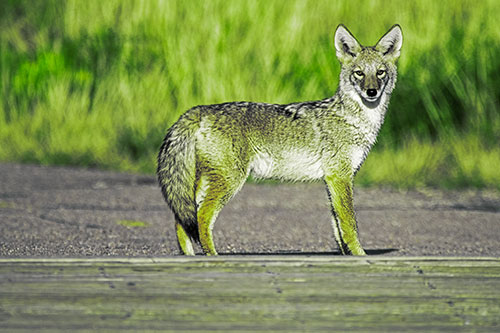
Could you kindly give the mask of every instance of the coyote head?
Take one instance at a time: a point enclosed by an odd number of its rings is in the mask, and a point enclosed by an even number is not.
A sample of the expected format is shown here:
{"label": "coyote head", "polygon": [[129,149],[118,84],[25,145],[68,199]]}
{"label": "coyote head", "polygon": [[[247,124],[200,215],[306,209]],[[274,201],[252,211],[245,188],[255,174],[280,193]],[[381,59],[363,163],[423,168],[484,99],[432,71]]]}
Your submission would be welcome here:
{"label": "coyote head", "polygon": [[390,95],[394,87],[397,75],[396,66],[396,62],[399,57],[402,44],[402,32],[400,26],[396,24],[379,40],[375,46],[369,47],[362,46],[344,25],[339,25],[335,34],[335,42],[336,54],[341,64],[341,72],[340,77],[339,90],[346,92],[356,99],[360,98],[363,103],[369,107],[375,107],[379,105],[381,98],[384,94]]}

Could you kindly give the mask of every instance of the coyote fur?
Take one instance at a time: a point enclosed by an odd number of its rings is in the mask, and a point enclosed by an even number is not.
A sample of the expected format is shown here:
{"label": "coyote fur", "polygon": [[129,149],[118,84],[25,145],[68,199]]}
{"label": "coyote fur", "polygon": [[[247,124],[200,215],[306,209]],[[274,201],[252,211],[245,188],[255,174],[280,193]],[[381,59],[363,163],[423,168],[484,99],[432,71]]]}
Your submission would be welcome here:
{"label": "coyote fur", "polygon": [[402,33],[399,25],[394,25],[374,46],[366,47],[361,45],[345,26],[339,24],[334,37],[336,53],[341,65],[338,88],[334,96],[322,100],[294,103],[283,105],[248,102],[235,102],[213,105],[196,106],[184,113],[168,131],[159,152],[157,175],[165,199],[174,214],[178,244],[182,252],[187,255],[194,255],[193,242],[200,244],[205,255],[217,255],[212,235],[213,224],[224,205],[241,189],[249,175],[259,178],[270,178],[289,181],[324,180],[331,205],[334,236],[342,254],[366,255],[359,241],[353,203],[353,179],[373,145],[383,122],[391,94],[395,86],[397,74],[396,64],[402,44]]}

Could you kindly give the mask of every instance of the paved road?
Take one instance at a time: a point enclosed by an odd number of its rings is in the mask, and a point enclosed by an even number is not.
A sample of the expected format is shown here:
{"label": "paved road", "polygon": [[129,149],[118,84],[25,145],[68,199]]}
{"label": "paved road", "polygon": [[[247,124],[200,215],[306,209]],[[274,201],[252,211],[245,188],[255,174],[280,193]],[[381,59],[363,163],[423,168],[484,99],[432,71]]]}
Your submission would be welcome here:
{"label": "paved road", "polygon": [[[172,215],[164,202],[154,177],[83,169],[9,164],[0,164],[0,257],[93,256],[165,256],[178,254],[175,238]],[[500,256],[500,193],[493,191],[448,191],[428,190],[403,192],[386,189],[370,189],[356,188],[355,203],[362,243],[371,255],[406,256],[436,255],[447,256]],[[214,228],[216,246],[221,254],[338,254],[333,238],[326,195],[322,183],[310,184],[261,185],[247,184],[222,212]]]}

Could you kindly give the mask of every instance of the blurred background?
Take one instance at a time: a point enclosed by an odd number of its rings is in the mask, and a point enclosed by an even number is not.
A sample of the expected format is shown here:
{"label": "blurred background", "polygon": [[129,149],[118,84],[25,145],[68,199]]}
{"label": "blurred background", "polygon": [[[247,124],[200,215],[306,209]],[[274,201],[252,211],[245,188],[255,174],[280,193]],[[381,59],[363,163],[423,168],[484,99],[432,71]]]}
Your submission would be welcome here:
{"label": "blurred background", "polygon": [[338,23],[344,23],[363,45],[372,45],[396,22],[402,26],[404,37],[398,81],[379,140],[356,179],[357,184],[391,186],[403,188],[424,186],[500,188],[500,28],[500,0],[483,1],[431,0],[427,1],[235,0],[143,0],[63,0],[0,0],[0,160],[49,165],[71,165],[154,174],[157,152],[167,128],[186,110],[194,105],[238,101],[285,103],[326,98],[334,94],[338,84],[339,66],[333,47],[333,35]]}

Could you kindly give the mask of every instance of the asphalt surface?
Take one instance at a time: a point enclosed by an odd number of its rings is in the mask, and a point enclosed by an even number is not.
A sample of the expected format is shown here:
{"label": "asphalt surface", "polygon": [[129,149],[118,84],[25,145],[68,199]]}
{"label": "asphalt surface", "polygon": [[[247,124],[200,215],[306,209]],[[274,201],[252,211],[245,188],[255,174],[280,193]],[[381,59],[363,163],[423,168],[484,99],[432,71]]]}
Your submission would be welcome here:
{"label": "asphalt surface", "polygon": [[[178,254],[172,214],[164,202],[154,177],[74,168],[8,164],[0,164],[0,257],[167,256]],[[355,188],[355,202],[361,243],[370,255],[405,256],[500,256],[500,193],[496,191],[467,190],[463,191],[417,190],[403,192],[389,189]],[[304,254],[339,255],[333,236],[326,194],[322,183],[277,185],[261,184],[246,184],[244,188],[221,212],[214,229],[215,244],[220,254]]]}

